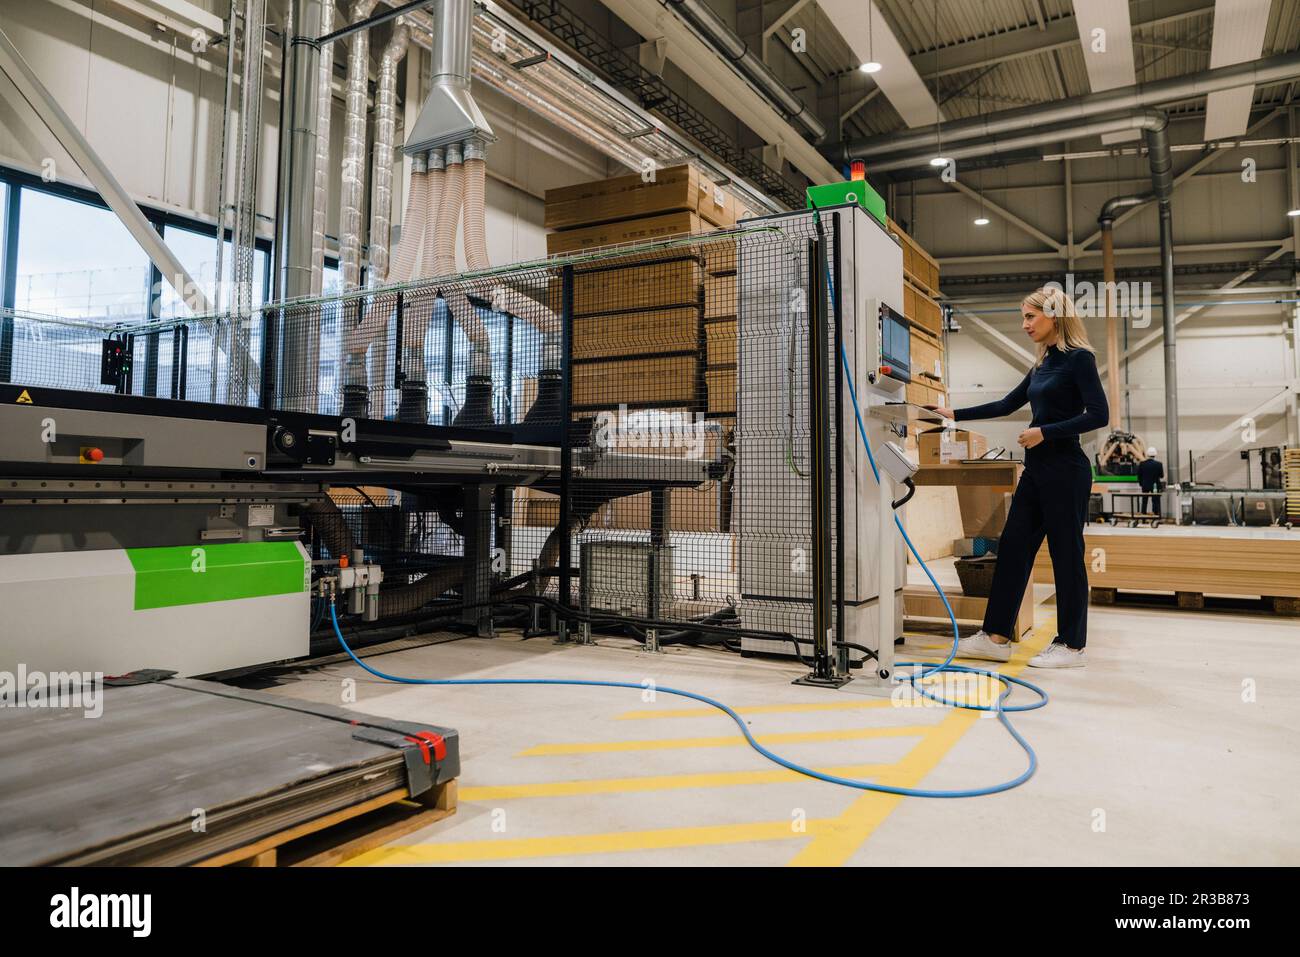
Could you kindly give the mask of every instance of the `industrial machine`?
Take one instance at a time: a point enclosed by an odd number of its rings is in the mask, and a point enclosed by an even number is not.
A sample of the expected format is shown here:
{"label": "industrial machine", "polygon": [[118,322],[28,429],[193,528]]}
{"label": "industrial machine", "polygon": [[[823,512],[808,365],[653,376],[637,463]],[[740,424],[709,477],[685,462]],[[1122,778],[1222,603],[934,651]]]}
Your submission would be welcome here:
{"label": "industrial machine", "polygon": [[[860,204],[850,203],[829,210],[805,211],[752,221],[750,236],[738,242],[739,350],[737,497],[739,504],[741,618],[748,622],[804,639],[806,653],[819,632],[831,632],[840,673],[874,658],[862,677],[887,685],[892,669],[894,642],[902,636],[905,547],[893,526],[892,487],[885,473],[877,482],[860,439],[849,385],[851,380],[868,439],[878,456],[890,440],[905,435],[909,417],[905,400],[910,334],[900,311],[903,293],[903,256],[898,240]],[[792,654],[792,643],[747,637],[740,644],[746,652]],[[763,228],[779,228],[785,241],[774,244]]]}

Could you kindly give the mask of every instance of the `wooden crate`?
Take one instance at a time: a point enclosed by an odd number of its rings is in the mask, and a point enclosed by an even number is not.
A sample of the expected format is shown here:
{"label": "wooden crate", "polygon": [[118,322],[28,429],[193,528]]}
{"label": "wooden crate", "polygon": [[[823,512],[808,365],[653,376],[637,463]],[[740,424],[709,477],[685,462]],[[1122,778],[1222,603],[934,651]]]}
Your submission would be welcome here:
{"label": "wooden crate", "polygon": [[589,317],[578,317],[573,320],[573,355],[575,359],[616,358],[638,355],[682,352],[698,350],[700,318],[698,308],[673,308],[630,313],[618,313]]}
{"label": "wooden crate", "polygon": [[724,227],[734,224],[736,213],[735,199],[693,165],[685,164],[655,171],[653,180],[648,181],[639,173],[615,177],[547,190],[545,194],[545,228],[563,230],[677,212],[693,212],[712,225]]}
{"label": "wooden crate", "polygon": [[643,405],[677,405],[694,406],[699,399],[697,385],[698,355],[690,355],[575,363],[572,367],[573,404],[580,409],[616,409],[621,403],[633,407]]}

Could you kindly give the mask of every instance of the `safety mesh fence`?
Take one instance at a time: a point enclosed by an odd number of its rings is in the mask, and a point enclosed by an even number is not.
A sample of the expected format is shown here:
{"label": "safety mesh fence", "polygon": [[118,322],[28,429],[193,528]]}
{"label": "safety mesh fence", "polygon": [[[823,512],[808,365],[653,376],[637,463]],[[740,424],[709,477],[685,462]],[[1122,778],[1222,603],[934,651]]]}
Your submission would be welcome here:
{"label": "safety mesh fence", "polygon": [[[336,559],[356,550],[385,568],[381,621],[461,602],[494,608],[528,594],[577,610],[595,631],[651,640],[719,645],[784,654],[810,649],[818,547],[836,549],[840,468],[834,298],[813,266],[834,261],[835,229],[817,230],[807,218],[734,230],[315,300],[268,305],[245,316],[204,317],[112,328],[24,315],[9,315],[8,381],[443,426],[510,429],[516,440],[559,443],[563,466],[524,485],[500,485],[476,498],[466,488],[336,489],[301,522],[315,558]],[[818,312],[827,337],[816,376],[829,409],[812,421],[809,329]],[[119,341],[126,358],[114,382],[102,377],[105,340]],[[832,607],[839,605],[838,552],[829,551]],[[826,486],[826,517],[814,523],[814,491]],[[827,449],[827,472],[814,472],[814,437]],[[540,426],[547,438],[529,438],[528,426]]]}

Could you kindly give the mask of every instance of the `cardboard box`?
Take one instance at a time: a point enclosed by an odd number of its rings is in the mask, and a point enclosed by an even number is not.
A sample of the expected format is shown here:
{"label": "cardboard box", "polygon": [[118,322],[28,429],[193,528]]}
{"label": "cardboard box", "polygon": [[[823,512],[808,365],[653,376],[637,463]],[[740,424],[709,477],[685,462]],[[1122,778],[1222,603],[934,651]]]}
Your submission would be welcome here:
{"label": "cardboard box", "polygon": [[726,227],[734,224],[736,211],[734,198],[691,165],[684,164],[655,171],[654,179],[648,182],[638,173],[547,190],[545,194],[545,225],[547,229],[562,230],[674,212],[693,212],[712,225]]}
{"label": "cardboard box", "polygon": [[948,403],[947,394],[939,389],[924,384],[926,380],[909,382],[906,387],[906,400],[910,403],[917,405],[933,405],[947,407]]}
{"label": "cardboard box", "polygon": [[904,280],[904,315],[917,327],[937,338],[941,338],[943,329],[942,310],[939,304],[922,291],[911,284],[910,280]]}
{"label": "cardboard box", "polygon": [[547,237],[547,255],[553,255],[580,252],[619,244],[651,242],[685,234],[699,233],[702,229],[700,216],[691,212],[675,212],[667,214],[621,221],[549,233]]}
{"label": "cardboard box", "polygon": [[[693,258],[678,253],[672,258],[661,257],[614,259],[598,268],[574,269],[574,317],[599,315],[657,306],[668,307],[699,307],[702,274],[698,262]],[[557,314],[562,310],[562,281],[558,276],[549,280],[547,306]]]}
{"label": "cardboard box", "polygon": [[705,305],[705,320],[732,317],[737,316],[737,277],[733,274],[716,276],[712,275],[707,276],[704,281]]}
{"label": "cardboard box", "polygon": [[698,402],[697,389],[698,361],[696,355],[575,363],[572,368],[573,405],[583,408],[615,409],[620,405],[672,404],[693,406]]}
{"label": "cardboard box", "polygon": [[[693,257],[662,262],[642,262],[638,260],[594,270],[574,271],[574,316],[580,316],[607,313],[654,306],[696,306],[699,302],[701,274],[699,263]],[[560,282],[556,280],[552,284],[550,294],[553,309],[559,311],[561,304]]]}
{"label": "cardboard box", "polygon": [[736,273],[737,267],[737,244],[735,240],[729,239],[721,239],[714,241],[702,242],[699,247],[703,260],[705,272],[711,275],[723,275]]}
{"label": "cardboard box", "polygon": [[697,351],[699,346],[699,311],[693,307],[628,313],[615,313],[592,317],[576,317],[573,321],[573,355],[575,359],[614,358],[637,355]]}
{"label": "cardboard box", "polygon": [[[722,487],[715,482],[699,488],[672,488],[669,493],[669,531],[674,532],[720,532],[722,528],[719,511]],[[623,530],[649,530],[651,522],[651,492],[615,499],[609,505],[609,522],[605,527]]]}
{"label": "cardboard box", "polygon": [[734,367],[737,362],[737,324],[735,319],[723,319],[705,323],[706,346],[706,366],[710,368],[721,367]]}
{"label": "cardboard box", "polygon": [[735,369],[726,369],[718,370],[710,369],[705,372],[708,394],[708,410],[712,412],[735,413],[736,409],[736,396],[737,374]]}
{"label": "cardboard box", "polygon": [[[921,465],[946,464],[955,464],[963,460],[978,458],[988,450],[987,438],[981,434],[958,429],[947,430],[941,429],[930,429],[919,434],[918,441],[918,460]],[[979,533],[967,532],[968,537]]]}
{"label": "cardboard box", "polygon": [[933,388],[941,388],[944,380],[942,347],[940,343],[919,330],[913,328],[911,338],[910,355],[911,377]]}

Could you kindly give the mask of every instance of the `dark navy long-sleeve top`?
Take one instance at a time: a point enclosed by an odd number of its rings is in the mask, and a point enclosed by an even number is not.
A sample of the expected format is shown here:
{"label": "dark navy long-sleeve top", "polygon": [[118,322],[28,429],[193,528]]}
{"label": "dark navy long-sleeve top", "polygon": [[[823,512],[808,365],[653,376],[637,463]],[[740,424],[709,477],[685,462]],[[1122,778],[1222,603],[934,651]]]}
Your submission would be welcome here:
{"label": "dark navy long-sleeve top", "polygon": [[953,410],[956,421],[994,418],[1008,415],[1029,403],[1032,411],[1031,427],[1041,428],[1045,443],[1055,446],[1078,443],[1080,435],[1102,427],[1109,422],[1108,402],[1098,374],[1095,356],[1090,350],[1080,348],[1063,351],[1054,345],[1047,349],[1041,364],[1031,369],[1020,384],[1004,398],[985,404]]}

